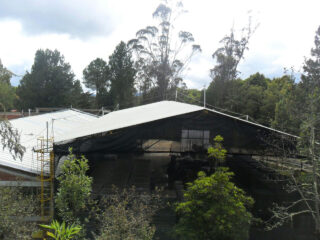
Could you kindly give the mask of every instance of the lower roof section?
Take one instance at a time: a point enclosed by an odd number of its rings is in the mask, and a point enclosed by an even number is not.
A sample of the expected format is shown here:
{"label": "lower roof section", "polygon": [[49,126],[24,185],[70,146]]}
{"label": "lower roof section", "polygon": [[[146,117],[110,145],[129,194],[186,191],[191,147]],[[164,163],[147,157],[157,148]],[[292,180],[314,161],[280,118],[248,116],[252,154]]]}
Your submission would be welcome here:
{"label": "lower roof section", "polygon": [[[0,144],[0,165],[32,173],[38,173],[40,169],[40,164],[37,160],[37,153],[34,151],[37,147],[38,139],[42,137],[46,139],[47,131],[50,138],[58,138],[63,135],[81,128],[82,124],[93,121],[98,118],[96,116],[73,109],[64,110],[33,116],[16,119],[10,121],[11,125],[20,133],[21,139],[20,144],[26,148],[25,152],[22,159],[15,159],[9,151]],[[47,122],[48,124],[48,131],[47,128]]]}

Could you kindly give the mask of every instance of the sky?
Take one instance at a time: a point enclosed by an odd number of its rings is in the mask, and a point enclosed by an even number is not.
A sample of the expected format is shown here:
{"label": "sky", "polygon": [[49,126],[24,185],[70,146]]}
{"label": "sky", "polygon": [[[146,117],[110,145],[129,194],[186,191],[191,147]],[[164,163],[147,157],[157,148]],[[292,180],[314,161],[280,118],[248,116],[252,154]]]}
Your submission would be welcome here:
{"label": "sky", "polygon": [[[0,58],[5,67],[21,76],[31,69],[34,59],[35,52],[39,49],[58,49],[65,57],[65,61],[71,64],[72,69],[76,75],[77,79],[82,80],[82,71],[91,61],[98,57],[108,60],[119,41],[128,41],[133,38],[138,30],[155,23],[152,17],[152,13],[159,4],[159,0],[22,0],[0,0]],[[204,86],[208,86],[211,80],[209,74],[215,63],[212,57],[213,52],[220,47],[219,41],[230,32],[232,27],[239,33],[241,28],[248,23],[248,13],[252,16],[253,24],[259,24],[249,43],[249,48],[245,53],[245,57],[239,65],[240,77],[245,78],[257,72],[261,73],[270,78],[282,76],[285,68],[294,68],[298,76],[302,69],[304,58],[310,56],[310,50],[313,46],[315,33],[320,24],[320,17],[318,13],[320,6],[320,0],[226,0],[222,1],[212,0],[184,0],[183,4],[187,12],[179,17],[175,24],[175,29],[192,32],[196,43],[201,45],[202,51],[193,58],[183,76],[188,87],[200,89]],[[12,85],[18,85],[21,77],[12,78]]]}

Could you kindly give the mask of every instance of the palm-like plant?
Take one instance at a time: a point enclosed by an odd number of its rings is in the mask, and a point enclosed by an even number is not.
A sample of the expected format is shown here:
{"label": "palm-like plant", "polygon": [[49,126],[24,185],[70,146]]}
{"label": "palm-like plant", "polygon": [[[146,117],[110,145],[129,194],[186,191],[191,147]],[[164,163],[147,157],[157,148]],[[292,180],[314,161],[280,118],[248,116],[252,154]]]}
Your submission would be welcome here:
{"label": "palm-like plant", "polygon": [[68,240],[72,239],[76,236],[78,235],[81,230],[81,227],[77,225],[73,224],[70,226],[66,226],[65,222],[62,222],[61,225],[58,221],[54,220],[53,221],[50,225],[39,225],[42,227],[46,229],[53,230],[53,232],[48,231],[47,230],[46,235],[56,240]]}

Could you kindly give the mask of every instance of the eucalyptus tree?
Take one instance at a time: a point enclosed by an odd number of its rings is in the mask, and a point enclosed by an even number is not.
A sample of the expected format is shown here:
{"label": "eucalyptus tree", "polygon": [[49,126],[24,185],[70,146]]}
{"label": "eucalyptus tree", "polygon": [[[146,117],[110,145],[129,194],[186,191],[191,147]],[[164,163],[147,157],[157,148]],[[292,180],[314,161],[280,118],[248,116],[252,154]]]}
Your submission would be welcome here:
{"label": "eucalyptus tree", "polygon": [[194,55],[201,50],[199,45],[194,44],[194,38],[191,32],[183,31],[176,31],[174,27],[175,20],[185,12],[182,2],[165,1],[158,6],[153,14],[153,17],[159,25],[155,26],[147,26],[146,28],[139,30],[136,34],[136,38],[129,41],[128,44],[132,49],[135,54],[136,62],[136,67],[138,71],[137,77],[140,81],[139,86],[140,90],[145,94],[155,88],[157,89],[156,94],[159,95],[159,99],[166,99],[168,90],[177,88],[183,81],[181,75]]}
{"label": "eucalyptus tree", "polygon": [[252,26],[251,16],[249,18],[248,25],[241,30],[241,34],[240,38],[236,38],[236,31],[232,28],[229,35],[227,35],[219,42],[223,45],[215,51],[212,56],[216,63],[216,65],[210,70],[210,74],[212,81],[209,86],[207,92],[207,98],[208,102],[216,106],[225,107],[226,95],[227,89],[231,89],[233,87],[231,81],[236,80],[239,75],[238,66],[240,62],[244,57],[244,53],[248,48],[249,41],[252,35],[256,29],[258,25]]}

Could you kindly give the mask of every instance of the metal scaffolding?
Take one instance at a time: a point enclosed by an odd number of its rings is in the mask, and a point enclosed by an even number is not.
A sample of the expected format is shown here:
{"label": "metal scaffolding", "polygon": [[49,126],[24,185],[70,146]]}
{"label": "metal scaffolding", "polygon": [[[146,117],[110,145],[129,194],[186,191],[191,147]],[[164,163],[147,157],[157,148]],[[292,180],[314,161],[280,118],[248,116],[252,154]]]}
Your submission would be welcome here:
{"label": "metal scaffolding", "polygon": [[39,175],[39,179],[41,183],[40,196],[39,195],[40,201],[41,221],[49,221],[53,218],[54,210],[53,202],[54,188],[54,165],[53,142],[53,138],[49,138],[39,137],[37,143],[37,148],[35,151],[37,154],[37,164]]}

